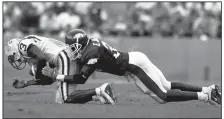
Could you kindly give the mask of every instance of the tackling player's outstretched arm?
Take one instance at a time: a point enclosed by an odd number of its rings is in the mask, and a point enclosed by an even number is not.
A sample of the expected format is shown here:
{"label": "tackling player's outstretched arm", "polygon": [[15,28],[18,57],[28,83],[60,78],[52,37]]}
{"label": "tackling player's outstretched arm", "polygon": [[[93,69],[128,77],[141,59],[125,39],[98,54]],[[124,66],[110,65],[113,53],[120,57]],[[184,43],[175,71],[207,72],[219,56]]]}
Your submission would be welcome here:
{"label": "tackling player's outstretched arm", "polygon": [[92,65],[92,67],[87,65],[84,65],[79,74],[71,75],[66,75],[68,76],[64,75],[58,75],[56,78],[56,80],[60,80],[61,81],[74,83],[79,84],[84,84],[92,73],[96,70],[95,69]]}
{"label": "tackling player's outstretched arm", "polygon": [[80,84],[84,84],[92,73],[95,71],[95,66],[98,61],[98,58],[93,58],[89,59],[87,63],[83,66],[80,72],[80,73],[73,75],[67,75],[57,74],[59,73],[55,70],[49,67],[49,65],[47,65],[47,66],[43,68],[42,73],[44,75],[56,80],[60,81],[73,83]]}
{"label": "tackling player's outstretched arm", "polygon": [[45,66],[47,67],[44,67],[42,71],[43,75],[50,77],[52,79],[60,81],[72,83],[79,84],[84,84],[87,80],[90,75],[95,71],[95,67],[86,65],[84,65],[79,74],[71,75],[66,75],[58,74],[58,72],[54,69],[49,67],[49,65]]}

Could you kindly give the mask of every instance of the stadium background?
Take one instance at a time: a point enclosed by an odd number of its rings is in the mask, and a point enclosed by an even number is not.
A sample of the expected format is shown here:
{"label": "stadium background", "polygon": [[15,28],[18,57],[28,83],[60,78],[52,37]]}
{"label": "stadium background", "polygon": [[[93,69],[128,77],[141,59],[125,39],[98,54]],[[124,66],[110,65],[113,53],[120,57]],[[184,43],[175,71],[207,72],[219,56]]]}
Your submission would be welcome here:
{"label": "stadium background", "polygon": [[[55,38],[62,41],[66,32],[77,27],[83,29],[92,36],[100,38],[121,51],[141,51],[145,53],[153,63],[160,68],[169,81],[182,81],[192,83],[190,84],[205,85],[215,83],[221,86],[221,2],[134,2],[120,3],[110,2],[105,3],[97,2],[22,2],[3,2],[3,44],[5,45],[10,38],[18,37],[21,38],[26,35],[31,34],[41,35]],[[42,97],[38,96],[38,100],[44,101],[46,90],[52,93],[53,86],[47,87],[38,87],[16,90],[11,87],[13,77],[18,77],[25,80],[29,80],[28,67],[22,71],[17,71],[10,66],[5,56],[4,59],[4,96],[5,106],[4,110],[6,117],[13,117],[17,115],[28,117],[40,117],[33,114],[29,114],[30,108],[34,105],[29,103],[28,99],[32,100],[32,95],[35,99],[35,93],[40,92]],[[181,115],[173,112],[159,115],[153,115],[153,109],[150,117],[173,117],[220,117],[221,111],[217,109],[216,115],[209,112],[208,110],[200,108],[201,104],[199,106],[199,110],[204,111],[208,115],[200,115],[194,112],[194,108],[198,110],[198,106],[195,107],[184,102],[189,108],[189,114],[184,111],[178,111]],[[96,82],[100,83],[105,82],[114,82],[124,84],[128,84],[123,77],[119,77],[107,74],[99,73],[95,73],[88,82]],[[137,115],[129,117],[147,117],[147,113],[139,112],[135,110]],[[129,92],[129,85],[124,86],[120,86],[119,90],[123,88]],[[22,112],[27,109],[27,114],[20,114],[17,111]],[[121,115],[117,112],[117,117],[126,117],[128,116]],[[114,117],[107,114],[100,117]],[[18,107],[16,111],[13,108],[16,103]],[[9,113],[14,111],[17,113],[12,115]],[[157,110],[163,110],[161,105]],[[27,104],[20,100],[26,100]],[[20,94],[26,97],[19,97]],[[46,113],[41,116],[46,117]],[[58,117],[64,116],[57,114]],[[170,108],[169,104],[166,109]],[[85,86],[93,86],[93,84]],[[156,105],[149,105],[153,107]],[[12,102],[16,101],[20,103]],[[48,117],[52,117],[50,114]],[[70,117],[69,115],[63,115]],[[142,114],[145,116],[140,116]]]}

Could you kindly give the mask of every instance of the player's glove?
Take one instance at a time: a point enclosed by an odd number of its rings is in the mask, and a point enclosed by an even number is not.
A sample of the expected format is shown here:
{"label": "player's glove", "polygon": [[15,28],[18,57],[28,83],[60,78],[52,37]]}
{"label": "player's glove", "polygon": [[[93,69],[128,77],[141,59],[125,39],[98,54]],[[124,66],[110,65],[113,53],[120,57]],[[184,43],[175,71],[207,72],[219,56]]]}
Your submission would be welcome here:
{"label": "player's glove", "polygon": [[28,86],[26,82],[26,81],[23,80],[19,81],[18,79],[14,79],[13,86],[14,88],[18,89],[23,88]]}
{"label": "player's glove", "polygon": [[57,76],[58,76],[58,72],[57,72],[56,68],[54,69],[50,67],[48,63],[47,62],[47,66],[45,66],[42,70],[42,74],[50,78],[55,81]]}

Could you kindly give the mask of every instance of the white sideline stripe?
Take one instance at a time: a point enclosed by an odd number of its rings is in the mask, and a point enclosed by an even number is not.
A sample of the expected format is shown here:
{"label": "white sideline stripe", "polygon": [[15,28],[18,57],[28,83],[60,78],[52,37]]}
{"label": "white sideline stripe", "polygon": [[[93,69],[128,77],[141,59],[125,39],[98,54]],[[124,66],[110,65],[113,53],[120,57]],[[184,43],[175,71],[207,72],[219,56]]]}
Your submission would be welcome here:
{"label": "white sideline stripe", "polygon": [[62,85],[63,85],[63,92],[65,100],[67,99],[67,85],[64,81]]}

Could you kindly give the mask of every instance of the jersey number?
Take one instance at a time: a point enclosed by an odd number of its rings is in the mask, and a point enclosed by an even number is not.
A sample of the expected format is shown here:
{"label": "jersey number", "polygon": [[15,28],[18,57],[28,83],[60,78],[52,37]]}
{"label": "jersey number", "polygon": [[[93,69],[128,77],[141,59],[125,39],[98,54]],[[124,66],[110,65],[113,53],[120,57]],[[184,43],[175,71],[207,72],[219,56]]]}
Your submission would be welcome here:
{"label": "jersey number", "polygon": [[92,40],[93,42],[94,40],[93,45],[98,46],[100,46],[100,43],[98,39],[94,38]]}
{"label": "jersey number", "polygon": [[112,55],[116,58],[121,55],[120,54],[115,48],[114,48],[109,45],[103,41],[101,41],[105,48],[107,48],[107,49],[112,51],[114,54]]}
{"label": "jersey number", "polygon": [[25,44],[21,43],[20,44],[20,50],[26,51],[27,46]]}
{"label": "jersey number", "polygon": [[[120,53],[114,48],[109,45],[103,41],[101,41],[104,47],[113,52],[115,53],[113,55],[116,59],[119,55],[120,57]],[[92,41],[94,41],[93,45],[100,46],[100,43],[98,39],[93,38]]]}

